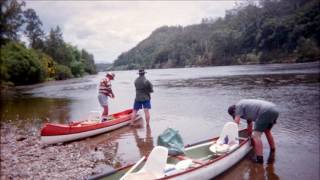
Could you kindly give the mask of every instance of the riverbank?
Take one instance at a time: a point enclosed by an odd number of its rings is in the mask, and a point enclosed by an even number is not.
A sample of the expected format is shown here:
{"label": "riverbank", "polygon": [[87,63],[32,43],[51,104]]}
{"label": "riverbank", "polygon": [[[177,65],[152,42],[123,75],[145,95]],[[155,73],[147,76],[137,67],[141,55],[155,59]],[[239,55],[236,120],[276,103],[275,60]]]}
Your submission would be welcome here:
{"label": "riverbank", "polygon": [[6,123],[1,123],[1,179],[85,179],[90,176],[96,174],[109,170],[113,160],[112,155],[108,153],[113,151],[112,149],[114,146],[106,144],[99,145],[95,147],[89,147],[80,142],[73,142],[65,145],[45,146],[40,143],[40,137],[37,133],[32,131],[31,128],[20,129],[14,125]]}
{"label": "riverbank", "polygon": [[33,84],[27,85],[14,86],[14,84],[9,82],[2,82],[1,85],[1,98],[7,98],[19,96],[22,96],[29,93],[27,91],[37,88],[52,86],[68,84],[72,84],[89,82],[88,78],[89,78],[96,75],[87,75],[81,78],[73,78],[65,80],[51,80],[40,83]]}

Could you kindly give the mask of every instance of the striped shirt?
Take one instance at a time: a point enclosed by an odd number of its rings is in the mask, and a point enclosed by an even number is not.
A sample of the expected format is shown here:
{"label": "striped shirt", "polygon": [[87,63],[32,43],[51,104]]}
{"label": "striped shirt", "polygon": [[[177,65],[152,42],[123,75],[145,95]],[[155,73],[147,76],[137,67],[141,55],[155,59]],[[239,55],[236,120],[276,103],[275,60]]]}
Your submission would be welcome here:
{"label": "striped shirt", "polygon": [[111,80],[108,78],[106,77],[104,78],[100,81],[99,92],[100,93],[107,95],[107,96],[112,97],[113,91],[112,93],[111,84]]}

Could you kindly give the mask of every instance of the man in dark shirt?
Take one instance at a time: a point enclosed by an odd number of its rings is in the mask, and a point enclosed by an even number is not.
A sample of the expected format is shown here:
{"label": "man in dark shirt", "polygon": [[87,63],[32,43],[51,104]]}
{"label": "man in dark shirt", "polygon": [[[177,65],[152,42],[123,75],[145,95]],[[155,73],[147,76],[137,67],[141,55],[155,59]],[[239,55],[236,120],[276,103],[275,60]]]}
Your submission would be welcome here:
{"label": "man in dark shirt", "polygon": [[154,92],[153,91],[153,87],[150,81],[145,78],[145,73],[144,69],[140,69],[138,73],[139,75],[139,77],[134,82],[136,90],[136,95],[133,109],[131,125],[133,125],[133,121],[135,120],[136,114],[139,110],[143,108],[144,110],[147,126],[149,126],[150,116],[149,109],[151,109],[151,101],[150,103],[151,98],[150,93]]}

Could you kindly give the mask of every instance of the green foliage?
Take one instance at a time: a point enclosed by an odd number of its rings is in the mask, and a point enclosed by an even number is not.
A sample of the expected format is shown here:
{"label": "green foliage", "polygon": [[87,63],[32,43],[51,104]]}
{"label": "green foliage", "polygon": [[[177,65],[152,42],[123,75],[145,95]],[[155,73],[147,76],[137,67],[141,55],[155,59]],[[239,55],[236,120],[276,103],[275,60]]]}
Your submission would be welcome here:
{"label": "green foliage", "polygon": [[320,60],[320,48],[318,47],[317,46],[315,41],[311,39],[309,39],[301,38],[298,42],[297,50],[296,51],[298,54],[298,62],[306,62],[311,61],[315,59],[316,59]]}
{"label": "green foliage", "polygon": [[23,24],[24,23],[22,11],[22,7],[25,6],[25,3],[17,0],[1,0],[1,10],[0,23],[1,35],[0,40],[2,44],[5,41],[12,40],[17,41],[18,39],[18,32]]}
{"label": "green foliage", "polygon": [[18,43],[11,42],[4,45],[6,46],[1,47],[1,77],[6,81],[10,81],[17,85],[30,84],[41,82],[45,80],[46,76],[46,70],[42,64],[38,55],[34,50],[30,50]]}
{"label": "green foliage", "polygon": [[32,9],[26,9],[28,10],[24,11],[24,15],[26,24],[26,27],[24,32],[29,39],[30,44],[30,48],[31,47],[35,49],[39,49],[43,48],[44,45],[43,42],[44,33],[42,29],[41,30],[42,23],[41,21],[34,10]]}
{"label": "green foliage", "polygon": [[70,64],[74,59],[71,48],[65,43],[63,39],[61,30],[59,26],[58,25],[55,29],[51,29],[46,41],[45,42],[45,47],[44,52],[53,58],[57,63],[69,66]]}
{"label": "green foliage", "polygon": [[[82,76],[86,73],[92,74],[97,73],[94,63],[94,56],[84,49],[80,51],[77,47],[67,43],[64,41],[62,32],[59,26],[51,29],[47,37],[44,37],[45,32],[41,29],[42,23],[36,12],[32,9],[22,10],[22,7],[26,5],[23,1],[13,0],[1,0],[1,7],[0,25],[1,33],[1,62],[0,66],[1,78],[1,82],[11,81],[17,85],[37,83],[41,82],[47,79],[63,79],[70,78],[74,76],[78,77]],[[30,50],[19,42],[19,36],[22,30],[27,37],[28,37]]]}
{"label": "green foliage", "polygon": [[[179,26],[170,27],[164,26],[157,29],[147,38],[130,50],[121,54],[114,63],[114,69],[136,69],[140,67],[153,68],[187,67],[196,66],[242,64],[283,62],[306,61],[313,61],[317,60],[317,50],[320,44],[320,3],[316,0],[295,0],[291,1],[285,0],[263,0],[258,2],[254,1],[241,2],[239,6],[226,12],[226,16],[215,20],[208,18],[204,18],[200,24],[183,27]],[[310,39],[314,39],[313,43],[308,42],[299,42],[300,38]],[[307,51],[302,49],[313,46]]]}
{"label": "green foliage", "polygon": [[44,70],[44,72],[46,79],[50,79],[54,77],[55,75],[55,69],[56,63],[51,57],[44,53],[40,51],[36,51],[39,58],[42,66]]}
{"label": "green foliage", "polygon": [[59,65],[55,66],[55,79],[58,80],[63,80],[68,79],[73,77],[71,72],[70,68],[64,65]]}
{"label": "green foliage", "polygon": [[85,72],[84,68],[84,64],[78,61],[74,61],[72,62],[71,63],[70,68],[73,75],[73,76],[78,77],[84,76],[83,75]]}
{"label": "green foliage", "polygon": [[96,67],[94,61],[94,56],[88,52],[84,49],[83,48],[80,54],[80,57],[83,64],[84,64],[84,68],[85,72],[89,73],[90,74],[96,74],[97,72]]}

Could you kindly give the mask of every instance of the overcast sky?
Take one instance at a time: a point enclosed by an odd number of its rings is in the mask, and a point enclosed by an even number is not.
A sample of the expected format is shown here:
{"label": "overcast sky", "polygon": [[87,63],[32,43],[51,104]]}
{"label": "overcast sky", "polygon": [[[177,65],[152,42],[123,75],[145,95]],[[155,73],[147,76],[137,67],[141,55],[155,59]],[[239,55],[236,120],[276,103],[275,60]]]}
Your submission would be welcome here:
{"label": "overcast sky", "polygon": [[180,25],[185,26],[193,24],[199,24],[202,18],[209,18],[224,17],[226,10],[235,7],[235,1],[57,1],[26,1],[26,8],[33,8],[37,13],[43,23],[43,28],[47,34],[50,29],[59,25],[62,29],[64,40],[80,48],[84,48],[95,56],[95,63],[112,63],[121,53],[129,50],[135,46],[142,40],[148,37],[152,31],[159,27],[164,25],[173,26]]}

